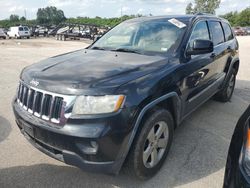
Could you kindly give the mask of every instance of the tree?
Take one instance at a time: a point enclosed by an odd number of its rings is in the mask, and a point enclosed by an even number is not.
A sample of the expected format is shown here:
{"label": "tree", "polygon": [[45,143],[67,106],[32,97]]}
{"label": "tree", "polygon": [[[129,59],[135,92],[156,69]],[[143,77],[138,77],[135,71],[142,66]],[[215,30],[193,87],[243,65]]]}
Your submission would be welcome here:
{"label": "tree", "polygon": [[186,14],[193,14],[194,13],[193,10],[193,4],[191,2],[187,5],[186,10]]}
{"label": "tree", "polygon": [[237,24],[244,27],[245,26],[250,26],[250,7],[248,8],[247,8],[240,13],[237,17],[236,20]]}
{"label": "tree", "polygon": [[61,22],[65,21],[66,19],[64,15],[64,12],[61,10],[59,10],[55,7],[51,6],[49,7],[43,8],[39,8],[37,12],[37,22],[40,24],[59,24]]}
{"label": "tree", "polygon": [[189,3],[186,8],[186,12],[189,13],[193,13],[191,14],[198,13],[206,13],[215,14],[215,10],[220,7],[219,6],[221,1],[222,0],[195,0],[195,3],[194,8],[192,4],[193,3]]}
{"label": "tree", "polygon": [[20,19],[21,23],[22,22],[26,21],[26,19],[23,15]]}
{"label": "tree", "polygon": [[14,14],[12,14],[11,16],[10,14],[9,20],[12,22],[18,22],[19,20],[19,16]]}
{"label": "tree", "polygon": [[237,24],[238,17],[239,15],[237,11],[233,12],[230,12],[224,15],[219,16],[229,21],[231,25],[236,26]]}

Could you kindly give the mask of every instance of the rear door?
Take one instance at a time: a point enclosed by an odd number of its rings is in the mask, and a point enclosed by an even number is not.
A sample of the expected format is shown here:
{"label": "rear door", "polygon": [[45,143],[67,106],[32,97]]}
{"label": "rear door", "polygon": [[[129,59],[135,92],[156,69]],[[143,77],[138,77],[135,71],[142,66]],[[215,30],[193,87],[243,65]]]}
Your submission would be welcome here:
{"label": "rear door", "polygon": [[228,57],[228,45],[225,41],[224,31],[222,27],[222,25],[220,21],[209,21],[208,23],[210,32],[211,34],[212,40],[214,44],[214,50],[213,54],[212,54],[217,67],[216,69],[217,79],[223,77],[225,77],[225,73],[224,70]]}
{"label": "rear door", "polygon": [[221,62],[218,64],[218,68],[220,72],[226,71],[226,67],[231,63],[233,56],[235,56],[235,50],[238,48],[237,43],[233,34],[233,32],[229,24],[221,21],[225,37],[225,43],[224,45],[226,49],[225,50],[225,60]]}

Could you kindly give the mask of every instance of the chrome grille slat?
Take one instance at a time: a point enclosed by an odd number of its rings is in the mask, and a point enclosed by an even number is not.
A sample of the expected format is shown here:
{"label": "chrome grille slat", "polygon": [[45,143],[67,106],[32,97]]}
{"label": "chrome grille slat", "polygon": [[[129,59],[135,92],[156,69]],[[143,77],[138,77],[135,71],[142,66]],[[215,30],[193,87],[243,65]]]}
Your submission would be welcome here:
{"label": "chrome grille slat", "polygon": [[[74,99],[75,100],[76,96],[69,96],[52,93],[40,90],[27,85],[21,82],[19,83],[17,94],[17,101],[22,108],[35,116],[44,120],[52,122],[52,123],[61,125],[65,123],[67,118],[65,117],[67,108],[68,107],[73,104]],[[67,114],[68,118],[69,114]]]}
{"label": "chrome grille slat", "polygon": [[25,109],[26,109],[25,102],[25,100],[27,96],[26,93],[27,95],[27,88],[25,86],[23,89],[23,94],[22,98],[23,96],[22,100],[22,104]]}
{"label": "chrome grille slat", "polygon": [[34,95],[32,108],[32,112],[34,115],[36,102],[37,96],[37,91],[34,91]]}
{"label": "chrome grille slat", "polygon": [[42,116],[44,111],[45,106],[44,105],[45,98],[45,94],[42,94],[42,100],[41,98],[40,108],[39,112],[38,112],[40,116]]}
{"label": "chrome grille slat", "polygon": [[30,101],[31,96],[32,92],[31,88],[30,90],[29,88],[27,94],[28,92],[27,101],[26,105],[27,103],[27,109],[29,109]]}
{"label": "chrome grille slat", "polygon": [[53,95],[50,103],[49,115],[50,119],[52,119],[54,115],[53,113],[55,106],[53,106],[57,103],[55,103],[56,101],[54,96]]}

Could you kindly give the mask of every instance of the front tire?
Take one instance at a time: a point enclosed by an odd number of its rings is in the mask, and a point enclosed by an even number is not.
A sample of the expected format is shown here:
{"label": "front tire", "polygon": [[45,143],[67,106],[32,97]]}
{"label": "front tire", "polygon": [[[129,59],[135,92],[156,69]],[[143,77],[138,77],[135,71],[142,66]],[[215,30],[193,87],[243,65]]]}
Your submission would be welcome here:
{"label": "front tire", "polygon": [[143,180],[148,179],[152,177],[159,171],[163,164],[166,158],[173,140],[174,124],[172,116],[170,112],[166,110],[159,108],[155,108],[149,117],[147,117],[141,126],[136,137],[128,157],[127,163],[127,167],[129,174],[137,177]]}
{"label": "front tire", "polygon": [[225,88],[224,88],[215,95],[215,99],[218,101],[222,102],[226,102],[230,101],[231,98],[233,94],[235,88],[236,78],[236,72],[234,69],[230,75],[230,78],[228,82],[226,84]]}

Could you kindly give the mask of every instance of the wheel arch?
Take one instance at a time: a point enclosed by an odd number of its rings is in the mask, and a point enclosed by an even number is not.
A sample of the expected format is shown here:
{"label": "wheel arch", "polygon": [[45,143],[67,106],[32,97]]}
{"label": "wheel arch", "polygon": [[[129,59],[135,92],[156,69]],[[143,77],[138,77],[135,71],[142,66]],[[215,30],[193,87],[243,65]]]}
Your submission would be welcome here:
{"label": "wheel arch", "polygon": [[235,74],[237,75],[237,74],[239,70],[240,61],[238,57],[236,58],[230,60],[232,61],[228,61],[228,62],[224,70],[224,71],[226,74],[226,75],[225,79],[221,88],[224,88],[225,87],[227,82],[229,81],[230,77],[231,74],[233,70],[236,70]]}
{"label": "wheel arch", "polygon": [[163,108],[169,110],[169,111],[173,116],[175,128],[179,125],[180,121],[181,103],[179,96],[176,92],[171,92],[169,93],[164,95],[152,101],[143,107],[136,119],[133,129],[129,138],[127,146],[122,153],[120,159],[120,163],[118,169],[119,169],[119,171],[123,164],[129,153],[131,146],[134,141],[139,130],[142,125],[143,120],[145,119],[146,115],[153,111],[156,108]]}

